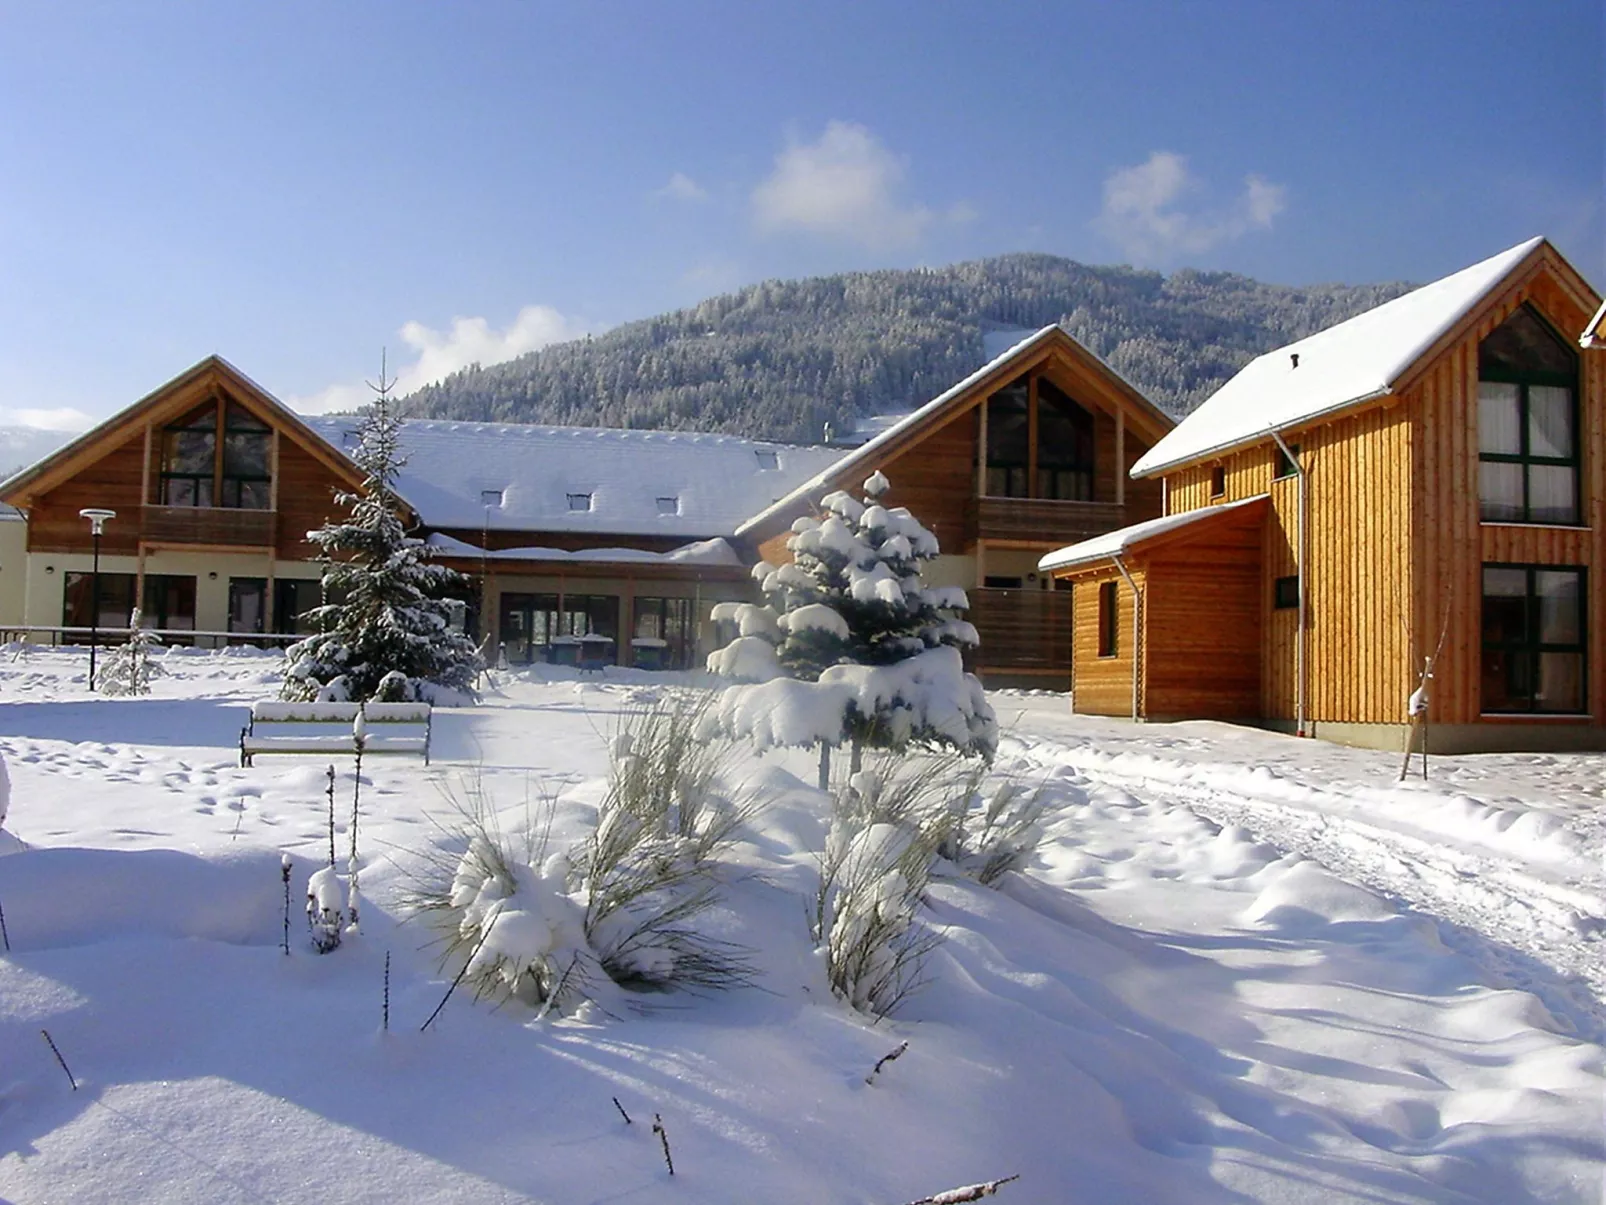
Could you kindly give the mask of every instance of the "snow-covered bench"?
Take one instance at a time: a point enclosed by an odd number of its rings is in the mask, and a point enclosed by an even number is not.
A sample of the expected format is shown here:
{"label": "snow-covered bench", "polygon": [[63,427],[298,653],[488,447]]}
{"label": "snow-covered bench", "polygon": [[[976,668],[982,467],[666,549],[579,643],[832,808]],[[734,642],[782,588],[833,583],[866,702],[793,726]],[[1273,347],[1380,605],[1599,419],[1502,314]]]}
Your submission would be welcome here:
{"label": "snow-covered bench", "polygon": [[[364,754],[420,754],[429,765],[432,710],[428,703],[313,703],[257,702],[252,706],[249,724],[240,731],[241,766],[250,766],[256,753],[355,754],[354,722],[361,707],[368,730],[363,743]],[[376,729],[395,727],[395,734]]]}

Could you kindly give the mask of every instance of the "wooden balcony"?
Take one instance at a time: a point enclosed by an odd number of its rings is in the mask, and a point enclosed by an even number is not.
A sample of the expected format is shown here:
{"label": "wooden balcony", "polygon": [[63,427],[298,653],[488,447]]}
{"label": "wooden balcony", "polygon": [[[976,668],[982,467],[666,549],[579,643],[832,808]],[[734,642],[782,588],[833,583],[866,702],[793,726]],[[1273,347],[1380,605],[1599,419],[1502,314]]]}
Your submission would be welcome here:
{"label": "wooden balcony", "polygon": [[971,607],[966,617],[977,629],[981,643],[972,660],[983,672],[1032,674],[1044,676],[1044,685],[1069,687],[1071,663],[1071,592],[1058,590],[981,588],[968,591]]}
{"label": "wooden balcony", "polygon": [[204,545],[238,547],[271,547],[275,541],[277,512],[269,510],[211,507],[190,507],[147,505],[142,508],[141,538],[144,543],[166,545]]}
{"label": "wooden balcony", "polygon": [[990,496],[972,499],[968,543],[978,539],[994,542],[1058,548],[1125,526],[1129,522],[1127,508],[1113,503],[1067,501]]}

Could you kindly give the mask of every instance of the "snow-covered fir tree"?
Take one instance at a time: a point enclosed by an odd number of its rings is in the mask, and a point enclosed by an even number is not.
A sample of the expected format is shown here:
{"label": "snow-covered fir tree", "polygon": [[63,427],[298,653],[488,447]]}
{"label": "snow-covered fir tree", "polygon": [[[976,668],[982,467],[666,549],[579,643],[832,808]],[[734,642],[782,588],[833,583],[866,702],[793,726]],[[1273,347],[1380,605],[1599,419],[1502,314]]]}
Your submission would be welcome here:
{"label": "snow-covered fir tree", "polygon": [[162,673],[162,669],[152,658],[153,647],[162,643],[159,636],[142,626],[142,611],[136,607],[131,613],[129,622],[131,631],[128,641],[109,650],[98,678],[98,688],[104,694],[114,696],[147,695],[150,691],[150,681]]}
{"label": "snow-covered fir tree", "polygon": [[969,603],[962,589],[928,587],[921,567],[940,553],[937,539],[905,508],[888,508],[880,501],[891,485],[879,470],[865,481],[862,500],[840,490],[823,499],[824,516],[797,519],[787,545],[795,560],[779,567],[761,562],[754,570],[768,605],[721,604],[714,617],[737,622],[739,637],[709,657],[710,671],[761,685],[728,694],[719,711],[723,727],[765,745],[852,744],[855,764],[862,748],[899,748],[911,743],[946,747],[990,757],[996,745],[996,720],[977,679],[963,670],[960,650],[978,644],[976,629],[961,617]]}
{"label": "snow-covered fir tree", "polygon": [[319,632],[290,646],[282,696],[290,700],[348,700],[437,701],[471,696],[481,661],[474,644],[450,623],[450,604],[442,595],[466,580],[455,570],[429,562],[425,542],[408,535],[398,515],[403,507],[395,491],[396,475],[405,462],[399,450],[400,424],[383,370],[374,401],[363,411],[353,460],[365,475],[360,493],[338,493],[336,502],[350,513],[344,522],[330,522],[307,537],[322,550],[325,603],[308,614]]}

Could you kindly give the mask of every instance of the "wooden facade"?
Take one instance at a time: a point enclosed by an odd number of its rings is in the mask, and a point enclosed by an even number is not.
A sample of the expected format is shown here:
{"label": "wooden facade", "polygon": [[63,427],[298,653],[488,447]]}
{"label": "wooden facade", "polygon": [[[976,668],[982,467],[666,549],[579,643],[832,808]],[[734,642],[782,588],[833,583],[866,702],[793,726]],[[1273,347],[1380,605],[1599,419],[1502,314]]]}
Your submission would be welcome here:
{"label": "wooden facade", "polygon": [[[775,565],[787,561],[791,521],[815,510],[822,495],[836,488],[856,492],[864,479],[878,469],[892,482],[884,504],[907,507],[938,539],[958,584],[971,592],[973,622],[982,640],[973,667],[987,682],[1069,687],[1072,591],[1052,591],[1050,579],[1035,572],[1036,558],[1064,544],[1160,515],[1162,486],[1156,481],[1131,481],[1130,467],[1171,428],[1173,422],[1059,328],[1050,328],[841,462],[818,490],[780,503],[744,531],[760,558]],[[1092,434],[1087,497],[1075,500],[1042,496],[1041,470],[1055,453],[1039,419],[1044,381],[1087,413]],[[1010,388],[1026,390],[1027,451],[1022,488],[1009,495],[988,492],[989,401]],[[999,574],[1007,556],[1009,572]]]}
{"label": "wooden facade", "polygon": [[[1525,744],[1525,728],[1606,726],[1606,428],[1606,349],[1579,350],[1576,393],[1581,513],[1573,526],[1484,522],[1480,515],[1479,346],[1521,306],[1530,307],[1561,336],[1582,329],[1599,300],[1549,244],[1543,244],[1399,377],[1386,395],[1280,432],[1304,468],[1308,529],[1303,538],[1306,662],[1305,720],[1319,732],[1370,729],[1378,741],[1408,722],[1407,703],[1426,658],[1442,645],[1430,692],[1431,722],[1456,728],[1455,740],[1466,747]],[[1299,715],[1299,610],[1277,604],[1278,581],[1298,578],[1301,566],[1301,489],[1298,474],[1277,475],[1285,459],[1269,435],[1218,455],[1162,470],[1168,514],[1264,496],[1268,499],[1252,558],[1242,549],[1207,571],[1215,552],[1202,538],[1183,564],[1173,556],[1134,557],[1147,581],[1144,715],[1246,717],[1287,723]],[[1483,566],[1495,564],[1584,568],[1587,715],[1485,714],[1480,701],[1483,654]],[[1223,681],[1218,647],[1235,664],[1257,663],[1254,705],[1246,703],[1247,676],[1237,675],[1225,696],[1211,699],[1189,688],[1170,694],[1179,679]],[[1076,641],[1077,710],[1124,714],[1131,705],[1111,707],[1102,684],[1088,700],[1081,698],[1084,634],[1079,613]],[[1205,643],[1191,637],[1188,607],[1167,619],[1168,598],[1192,598],[1192,630],[1210,633]],[[1252,615],[1244,610],[1242,581],[1252,560],[1257,598]],[[1078,597],[1090,575],[1078,569]],[[1200,612],[1212,615],[1207,630],[1196,621]]]}

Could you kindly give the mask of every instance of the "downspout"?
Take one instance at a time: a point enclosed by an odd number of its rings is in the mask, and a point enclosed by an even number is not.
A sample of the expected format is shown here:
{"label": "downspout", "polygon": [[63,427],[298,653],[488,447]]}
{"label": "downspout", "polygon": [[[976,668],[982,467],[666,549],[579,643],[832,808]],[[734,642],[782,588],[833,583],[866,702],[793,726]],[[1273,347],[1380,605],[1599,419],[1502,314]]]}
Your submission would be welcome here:
{"label": "downspout", "polygon": [[1141,621],[1141,594],[1118,554],[1112,558],[1116,567],[1132,592],[1133,602],[1132,659],[1132,718],[1134,722],[1140,721],[1140,643]]}
{"label": "downspout", "polygon": [[1306,567],[1308,552],[1308,487],[1306,470],[1276,429],[1270,429],[1270,435],[1294,469],[1298,478],[1298,514],[1299,536],[1297,543],[1297,574],[1298,596],[1296,654],[1296,736],[1307,737],[1308,653],[1307,597]]}

